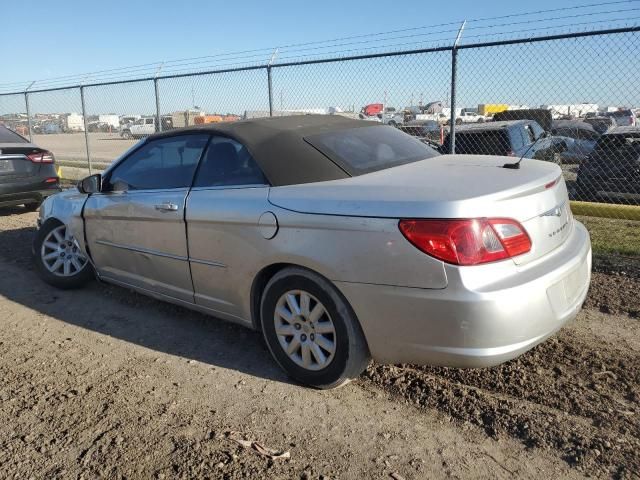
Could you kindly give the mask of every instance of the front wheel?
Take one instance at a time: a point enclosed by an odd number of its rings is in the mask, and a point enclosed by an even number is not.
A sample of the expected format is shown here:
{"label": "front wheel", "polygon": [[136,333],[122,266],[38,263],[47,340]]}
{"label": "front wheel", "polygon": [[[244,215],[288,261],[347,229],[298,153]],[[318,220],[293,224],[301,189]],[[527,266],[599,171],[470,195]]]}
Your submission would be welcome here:
{"label": "front wheel", "polygon": [[33,247],[34,263],[39,276],[47,283],[60,289],[69,289],[82,287],[94,277],[93,270],[86,256],[80,249],[69,229],[59,221],[53,219],[44,223],[35,236]]}
{"label": "front wheel", "polygon": [[299,382],[317,388],[326,389],[338,387],[345,384],[362,373],[370,359],[368,348],[357,318],[346,301],[330,282],[319,275],[305,269],[292,267],[279,271],[267,284],[261,301],[261,317],[263,333],[268,347],[276,361],[290,377]]}

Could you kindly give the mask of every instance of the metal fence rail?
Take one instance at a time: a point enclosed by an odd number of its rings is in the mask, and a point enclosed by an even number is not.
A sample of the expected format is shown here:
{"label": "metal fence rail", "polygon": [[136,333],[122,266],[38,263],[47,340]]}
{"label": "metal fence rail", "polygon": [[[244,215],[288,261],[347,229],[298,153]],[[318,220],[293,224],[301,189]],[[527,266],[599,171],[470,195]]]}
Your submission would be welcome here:
{"label": "metal fence rail", "polygon": [[[419,137],[444,152],[512,155],[515,162],[521,155],[560,163],[573,200],[601,203],[603,213],[630,219],[640,219],[640,133],[620,124],[635,124],[635,108],[640,108],[640,26],[468,44],[461,31],[451,46],[289,62],[272,57],[268,64],[201,72],[156,76],[118,81],[100,82],[0,94],[0,122],[54,152],[67,178],[79,178],[91,172],[102,171],[142,135],[192,124],[299,113],[337,114],[386,123]],[[529,112],[520,117],[519,128],[512,127],[514,121],[502,128],[493,119],[522,108],[547,110],[553,118],[549,125]],[[633,205],[636,209],[614,207],[610,205]],[[535,119],[543,128],[530,125]]]}

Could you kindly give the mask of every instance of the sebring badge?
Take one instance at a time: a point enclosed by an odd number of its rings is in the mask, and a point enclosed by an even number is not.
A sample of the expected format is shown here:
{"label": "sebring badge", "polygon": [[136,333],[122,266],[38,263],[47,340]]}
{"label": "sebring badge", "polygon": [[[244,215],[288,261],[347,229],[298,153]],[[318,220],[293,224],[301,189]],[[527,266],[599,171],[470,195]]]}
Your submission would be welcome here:
{"label": "sebring badge", "polygon": [[539,216],[554,216],[561,217],[562,215],[562,209],[563,205],[558,205],[546,212],[545,212]]}

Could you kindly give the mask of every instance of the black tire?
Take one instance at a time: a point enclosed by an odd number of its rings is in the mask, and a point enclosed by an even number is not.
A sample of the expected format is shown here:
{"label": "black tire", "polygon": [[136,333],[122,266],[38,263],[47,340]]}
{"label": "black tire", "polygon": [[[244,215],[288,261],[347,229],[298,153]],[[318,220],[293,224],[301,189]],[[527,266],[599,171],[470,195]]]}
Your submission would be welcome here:
{"label": "black tire", "polygon": [[37,210],[38,210],[42,203],[43,202],[36,202],[32,203],[28,203],[24,204],[24,209],[29,212],[33,212]]}
{"label": "black tire", "polygon": [[[366,340],[353,310],[344,298],[330,282],[318,274],[302,268],[290,267],[277,272],[267,284],[263,293],[260,310],[263,335],[270,351],[275,360],[288,375],[297,382],[319,389],[329,389],[341,386],[360,375],[368,365],[370,356]],[[333,358],[327,366],[319,370],[309,370],[295,363],[284,350],[278,339],[274,318],[277,302],[283,295],[292,290],[302,290],[312,295],[324,306],[335,328],[335,352]]]}
{"label": "black tire", "polygon": [[71,275],[67,276],[62,276],[56,275],[48,270],[41,255],[42,247],[43,243],[51,231],[64,224],[54,219],[48,219],[36,233],[33,243],[33,260],[36,271],[42,280],[51,285],[60,289],[75,289],[83,287],[94,278],[94,272],[91,264],[88,260],[82,269]]}
{"label": "black tire", "polygon": [[122,132],[122,138],[126,140],[132,139],[133,137],[130,131],[126,130]]}

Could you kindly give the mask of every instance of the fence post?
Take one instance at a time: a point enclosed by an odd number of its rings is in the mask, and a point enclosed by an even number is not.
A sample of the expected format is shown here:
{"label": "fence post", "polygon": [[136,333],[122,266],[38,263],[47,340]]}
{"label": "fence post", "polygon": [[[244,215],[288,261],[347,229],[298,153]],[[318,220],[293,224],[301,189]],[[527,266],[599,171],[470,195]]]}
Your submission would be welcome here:
{"label": "fence post", "polygon": [[160,107],[160,103],[158,83],[158,79],[157,77],[153,79],[154,83],[155,100],[156,110],[156,118],[157,130],[158,132],[162,132],[162,127]]}
{"label": "fence post", "polygon": [[272,80],[271,68],[270,64],[267,68],[268,90],[269,112],[269,116],[272,117],[273,115],[273,101]]}
{"label": "fence post", "polygon": [[29,141],[32,142],[32,124],[30,110],[29,103],[28,92],[25,91],[24,95],[25,97],[26,115],[27,113],[28,127]]}
{"label": "fence post", "polygon": [[268,91],[269,112],[269,116],[272,117],[273,115],[273,98],[272,75],[272,63],[274,62],[278,52],[278,49],[276,48],[271,56],[266,68],[267,69]]}
{"label": "fence post", "polygon": [[458,32],[456,39],[452,48],[451,82],[450,125],[449,142],[450,144],[449,153],[454,154],[455,152],[456,107],[456,96],[457,74],[457,58],[458,44],[464,28],[466,24],[466,19],[462,24]]}
{"label": "fence post", "polygon": [[34,80],[24,91],[25,103],[26,113],[27,115],[28,125],[29,141],[32,142],[32,123],[30,109],[28,93],[28,90],[32,87],[35,82]]}
{"label": "fence post", "polygon": [[84,86],[80,86],[81,106],[82,110],[84,130],[85,142],[87,157],[88,167],[89,171],[89,175],[92,175],[92,168],[89,142],[88,131],[87,113],[85,107]]}

